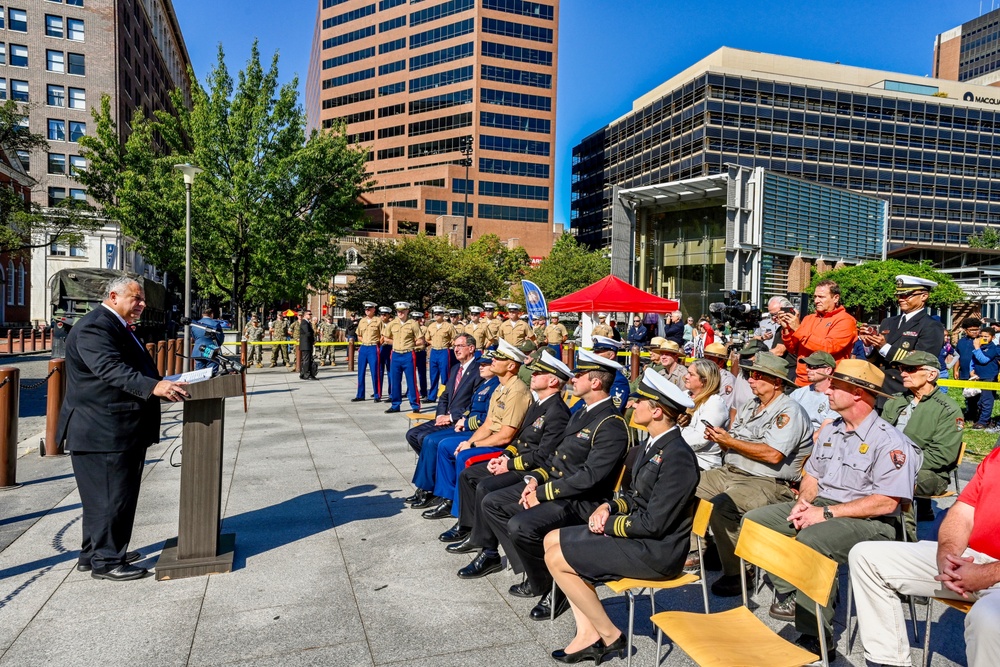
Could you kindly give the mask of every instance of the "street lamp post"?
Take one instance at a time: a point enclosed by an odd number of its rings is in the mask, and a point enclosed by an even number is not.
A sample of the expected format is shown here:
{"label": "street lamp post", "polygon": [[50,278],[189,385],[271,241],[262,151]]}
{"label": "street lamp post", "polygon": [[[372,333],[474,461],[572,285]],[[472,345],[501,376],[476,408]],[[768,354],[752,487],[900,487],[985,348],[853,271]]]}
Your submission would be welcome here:
{"label": "street lamp post", "polygon": [[465,167],[465,185],[464,189],[465,193],[464,202],[463,215],[462,248],[465,249],[467,245],[468,227],[468,207],[469,183],[469,170],[472,164],[473,142],[473,138],[470,134],[461,138],[460,143],[460,151],[464,157],[462,161]]}
{"label": "street lamp post", "polygon": [[184,297],[184,319],[183,354],[182,366],[185,371],[190,370],[191,336],[190,320],[191,314],[191,193],[194,177],[204,170],[189,163],[174,165],[174,168],[182,172],[185,186],[186,209],[185,228],[185,274]]}

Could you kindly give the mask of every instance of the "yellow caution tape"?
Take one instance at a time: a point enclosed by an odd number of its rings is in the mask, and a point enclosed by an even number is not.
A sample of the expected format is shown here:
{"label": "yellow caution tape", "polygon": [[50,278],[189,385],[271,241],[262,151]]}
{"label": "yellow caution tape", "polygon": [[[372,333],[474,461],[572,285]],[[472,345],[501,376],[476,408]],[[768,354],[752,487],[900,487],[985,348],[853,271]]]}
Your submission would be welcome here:
{"label": "yellow caution tape", "polygon": [[939,379],[937,383],[939,386],[965,388],[973,388],[993,390],[1000,390],[1000,382],[991,382],[975,380],[965,380]]}

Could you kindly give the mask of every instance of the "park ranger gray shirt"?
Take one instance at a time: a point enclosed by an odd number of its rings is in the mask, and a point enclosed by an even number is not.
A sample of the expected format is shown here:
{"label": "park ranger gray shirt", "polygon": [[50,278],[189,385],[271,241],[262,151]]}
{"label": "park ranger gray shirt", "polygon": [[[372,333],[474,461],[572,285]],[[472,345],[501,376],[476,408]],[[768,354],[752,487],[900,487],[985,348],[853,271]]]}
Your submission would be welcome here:
{"label": "park ranger gray shirt", "polygon": [[[838,418],[820,431],[814,453],[805,465],[806,472],[818,480],[818,496],[841,504],[876,494],[912,500],[916,475],[922,466],[923,453],[909,438],[881,418],[874,411],[853,431],[849,431],[842,418]],[[899,508],[892,514],[899,515]]]}
{"label": "park ranger gray shirt", "polygon": [[816,390],[814,384],[798,388],[790,394],[791,398],[801,405],[805,410],[810,419],[813,431],[817,431],[826,419],[836,417],[836,413],[830,410],[828,396],[824,393]]}
{"label": "park ranger gray shirt", "polygon": [[759,413],[754,413],[762,403],[756,396],[737,412],[730,434],[737,439],[766,444],[785,455],[781,462],[775,465],[752,460],[731,449],[725,453],[724,462],[754,475],[772,477],[789,481],[798,481],[801,477],[802,463],[811,451],[813,440],[810,420],[802,407],[787,395],[781,394]]}

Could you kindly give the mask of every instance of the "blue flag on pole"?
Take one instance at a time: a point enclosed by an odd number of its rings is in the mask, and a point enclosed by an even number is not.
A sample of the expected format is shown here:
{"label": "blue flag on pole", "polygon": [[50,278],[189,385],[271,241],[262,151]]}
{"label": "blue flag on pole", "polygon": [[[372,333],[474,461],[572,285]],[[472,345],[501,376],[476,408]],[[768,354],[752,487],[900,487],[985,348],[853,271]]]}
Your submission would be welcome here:
{"label": "blue flag on pole", "polygon": [[525,305],[527,313],[532,322],[537,318],[547,319],[547,307],[545,299],[539,287],[531,281],[526,280],[522,280],[522,286],[525,298]]}

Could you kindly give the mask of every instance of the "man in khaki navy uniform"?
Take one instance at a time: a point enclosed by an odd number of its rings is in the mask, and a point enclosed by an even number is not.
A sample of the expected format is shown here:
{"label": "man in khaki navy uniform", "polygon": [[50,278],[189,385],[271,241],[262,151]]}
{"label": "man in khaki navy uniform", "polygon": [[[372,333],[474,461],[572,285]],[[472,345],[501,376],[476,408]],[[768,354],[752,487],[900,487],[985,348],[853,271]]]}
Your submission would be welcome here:
{"label": "man in khaki navy uniform", "polygon": [[499,329],[499,336],[515,347],[520,347],[525,340],[532,340],[534,335],[526,322],[520,319],[521,309],[521,305],[514,303],[507,303],[508,319],[503,322]]}
{"label": "man in khaki navy uniform", "polygon": [[496,350],[498,341],[500,337],[500,328],[504,319],[496,314],[497,307],[495,303],[487,301],[484,305],[485,315],[483,319],[487,326],[488,336],[487,349]]}
{"label": "man in khaki navy uniform", "polygon": [[662,339],[663,343],[660,343],[656,350],[659,354],[659,361],[661,368],[657,370],[672,383],[679,388],[686,392],[686,387],[684,382],[684,378],[687,373],[687,367],[679,362],[679,358],[683,355],[683,351],[677,343],[671,340]]}
{"label": "man in khaki navy uniform", "polygon": [[[332,343],[336,341],[336,332],[337,328],[331,315],[326,315],[322,320],[317,327],[319,338],[321,343]],[[334,345],[325,345],[320,347],[319,352],[320,361],[323,366],[336,366],[334,350]]]}
{"label": "man in khaki navy uniform", "polygon": [[374,393],[376,398],[380,398],[381,394],[380,384],[381,378],[379,371],[379,350],[381,335],[381,319],[376,316],[376,309],[377,305],[373,302],[365,301],[363,304],[365,316],[358,321],[356,332],[358,346],[357,359],[357,390],[356,397],[351,402],[365,401],[365,378],[366,368],[370,375]]}
{"label": "man in khaki navy uniform", "polygon": [[287,335],[287,324],[284,313],[278,312],[270,330],[271,340],[277,344],[272,345],[272,351],[270,367],[275,367],[277,364],[278,356],[280,355],[284,366],[289,366],[289,360],[287,347],[284,343]]}
{"label": "man in khaki navy uniform", "polygon": [[541,346],[543,340],[547,346],[550,354],[558,359],[562,358],[561,352],[562,346],[568,338],[568,332],[565,326],[560,323],[559,318],[559,313],[553,312],[550,315],[550,323],[544,329],[543,335],[538,337],[538,342]]}
{"label": "man in khaki navy uniform", "polygon": [[413,411],[420,411],[418,382],[416,376],[415,348],[418,342],[424,340],[421,328],[417,322],[409,319],[410,303],[401,301],[395,303],[397,318],[388,324],[383,342],[392,346],[392,354],[390,370],[390,392],[391,404],[386,413],[399,413],[402,397],[402,383],[405,376],[407,386],[406,396]]}
{"label": "man in khaki navy uniform", "polygon": [[879,326],[877,332],[859,334],[865,345],[873,348],[867,359],[882,369],[886,376],[884,391],[888,394],[900,392],[904,389],[900,372],[893,365],[911,352],[918,350],[928,352],[936,356],[940,353],[944,343],[944,328],[941,322],[931,317],[925,308],[930,292],[938,285],[934,281],[900,274],[896,278],[896,297],[900,314],[883,320]]}
{"label": "man in khaki navy uniform", "polygon": [[[263,341],[264,329],[260,324],[258,316],[254,314],[244,330],[243,340],[249,343],[258,343]],[[248,366],[254,362],[257,368],[262,368],[262,345],[256,344],[248,345],[247,362]]]}
{"label": "man in khaki navy uniform", "polygon": [[[859,359],[845,359],[838,363],[826,390],[832,408],[840,417],[820,429],[816,445],[803,470],[798,499],[757,509],[747,513],[744,520],[755,522],[789,536],[839,563],[845,563],[852,547],[859,542],[895,540],[900,526],[900,506],[912,499],[915,479],[923,458],[921,450],[903,434],[879,417],[875,411],[876,397],[880,395],[884,374],[874,365]],[[788,582],[771,575],[778,598],[768,613],[777,620],[794,621],[800,636],[796,643],[814,653],[820,653],[822,640],[830,661],[836,658],[831,636],[834,603],[821,608],[825,638],[818,638],[814,603],[807,597],[799,594]],[[830,601],[835,603],[838,594],[834,589]]]}
{"label": "man in khaki navy uniform", "polygon": [[475,306],[469,308],[470,316],[470,322],[464,327],[464,332],[473,336],[478,350],[484,350],[486,347],[486,342],[488,338],[488,326],[481,318],[482,308]]}
{"label": "man in khaki navy uniform", "polygon": [[[302,317],[303,313],[299,310],[296,316],[289,326],[288,331],[289,340],[299,342],[299,337]],[[299,346],[290,349],[290,356],[295,354],[295,351]],[[294,373],[296,370],[294,362],[289,370]],[[303,364],[308,363],[304,360],[301,360]]]}
{"label": "man in khaki navy uniform", "polygon": [[[552,597],[552,580],[544,561],[543,539],[550,530],[568,525],[584,525],[597,506],[612,496],[624,456],[630,444],[626,423],[608,393],[620,365],[583,348],[574,367],[573,391],[587,405],[570,418],[561,441],[545,464],[526,474],[523,490],[516,486],[492,492],[483,499],[483,514],[490,531],[503,547],[515,572],[524,571],[526,580],[520,594],[544,595],[529,614],[533,620],[544,620],[564,612],[570,605],[560,590]],[[486,562],[500,568],[499,555],[486,555],[486,548],[464,571],[467,576],[483,569]]]}
{"label": "man in khaki navy uniform", "polygon": [[612,328],[607,323],[608,314],[601,311],[598,315],[599,324],[595,324],[591,333],[592,336],[600,336],[608,338],[613,338]]}
{"label": "man in khaki navy uniform", "polygon": [[803,408],[783,392],[790,385],[788,360],[768,353],[758,353],[746,368],[750,374],[749,381],[755,397],[743,406],[737,414],[729,431],[719,427],[706,427],[705,439],[719,444],[723,454],[723,466],[703,471],[696,494],[700,498],[712,501],[714,505],[710,523],[723,567],[723,575],[711,585],[713,593],[721,597],[733,597],[741,594],[740,562],[735,553],[741,519],[745,513],[760,506],[794,499],[793,487],[800,480],[802,463],[813,449],[813,434],[809,417]]}
{"label": "man in khaki navy uniform", "polygon": [[431,311],[433,319],[426,327],[430,347],[429,358],[429,373],[430,385],[428,391],[428,402],[436,402],[440,385],[447,381],[450,368],[450,360],[449,356],[452,343],[458,334],[453,324],[445,320],[445,308],[441,306],[432,306]]}

